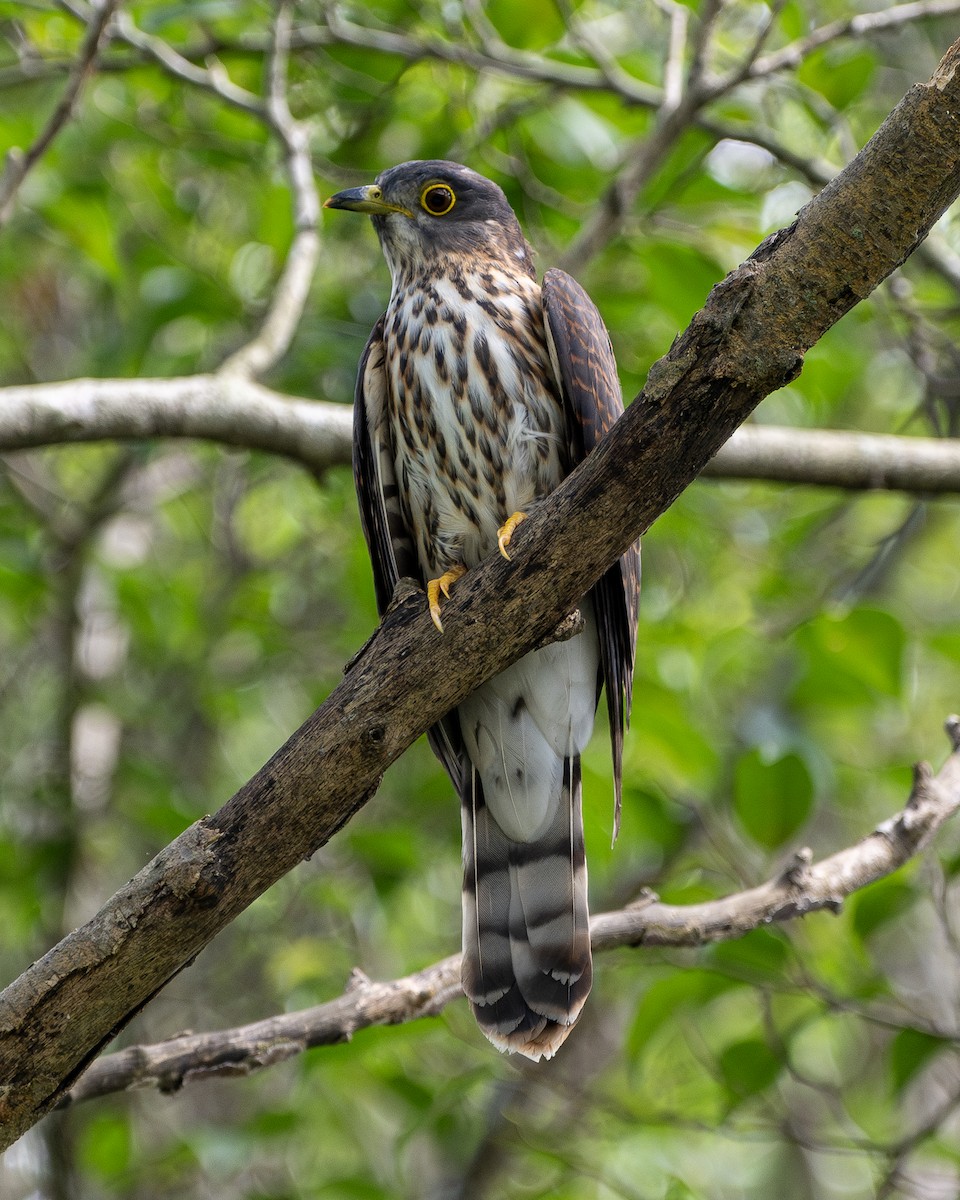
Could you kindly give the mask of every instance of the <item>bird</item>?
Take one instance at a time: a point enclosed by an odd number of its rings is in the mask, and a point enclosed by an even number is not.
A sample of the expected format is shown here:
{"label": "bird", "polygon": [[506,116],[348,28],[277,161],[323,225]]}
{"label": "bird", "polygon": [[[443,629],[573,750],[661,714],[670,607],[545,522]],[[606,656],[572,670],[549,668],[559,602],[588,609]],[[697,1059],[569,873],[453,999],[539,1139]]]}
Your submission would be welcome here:
{"label": "bird", "polygon": [[[378,174],[372,184],[343,190],[325,200],[325,208],[369,214],[390,271],[392,287],[387,309],[373,329],[360,360],[355,398],[353,458],[361,521],[371,558],[378,611],[384,615],[399,579],[411,576],[425,588],[433,623],[442,635],[442,603],[464,574],[494,552],[509,558],[511,541],[528,512],[588,454],[624,410],[613,351],[601,316],[584,290],[565,272],[551,268],[538,283],[532,251],[500,186],[464,165],[442,160],[405,161]],[[640,580],[639,542],[634,544],[581,601],[582,632],[533,651],[477,689],[427,735],[460,797],[463,841],[462,984],[482,1033],[499,1049],[537,1061],[554,1056],[576,1023],[592,986],[592,967],[582,811],[581,755],[592,733],[601,688],[606,685],[615,790],[614,830],[619,829],[624,729],[629,726]]]}

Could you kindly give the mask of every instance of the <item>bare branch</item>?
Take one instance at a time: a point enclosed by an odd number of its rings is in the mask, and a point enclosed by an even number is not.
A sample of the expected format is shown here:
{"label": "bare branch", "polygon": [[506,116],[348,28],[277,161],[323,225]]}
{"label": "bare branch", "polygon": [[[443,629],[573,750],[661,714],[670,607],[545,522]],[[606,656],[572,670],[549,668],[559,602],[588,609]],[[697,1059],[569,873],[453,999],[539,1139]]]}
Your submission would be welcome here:
{"label": "bare branch", "polygon": [[784,229],[713,290],[705,306],[651,372],[642,397],[558,489],[538,504],[515,538],[512,562],[495,555],[462,580],[445,610],[444,634],[439,636],[419,595],[397,603],[327,701],[220,811],[191,826],[105,904],[98,914],[32,965],[0,995],[0,1141],[7,1145],[51,1109],[108,1041],[216,935],[272,883],[327,841],[374,794],[383,771],[426,729],[558,625],[586,591],[673,500],[766,394],[797,377],[807,348],[905,259],[960,191],[960,41],[956,42],[927,83],[913,87],[856,159]]}
{"label": "bare branch", "polygon": [[350,1040],[357,1031],[371,1026],[399,1024],[439,1013],[450,1001],[462,995],[460,983],[460,955],[454,955],[415,974],[386,983],[372,982],[358,970],[353,973],[344,994],[334,1001],[301,1011],[272,1017],[236,1029],[202,1034],[188,1034],[151,1046],[137,1046],[99,1059],[64,1097],[61,1106],[136,1087],[153,1086],[167,1093],[196,1078],[247,1074],[283,1061],[315,1046],[337,1044]]}
{"label": "bare branch", "polygon": [[953,750],[936,777],[927,763],[915,766],[913,787],[906,807],[855,845],[814,864],[809,850],[801,850],[778,877],[756,888],[720,900],[687,906],[640,905],[622,912],[600,915],[591,923],[593,943],[598,950],[621,945],[695,945],[736,937],[762,925],[825,909],[837,911],[845,897],[897,869],[926,846],[939,828],[960,808],[960,718],[952,715],[945,724]]}
{"label": "bare branch", "polygon": [[853,490],[885,489],[921,493],[953,493],[960,490],[960,443],[952,439],[912,438],[841,431],[807,430],[750,424],[741,426],[704,469],[703,475],[712,477],[753,479],[810,484]]}
{"label": "bare branch", "polygon": [[279,3],[267,57],[267,101],[233,83],[220,63],[211,60],[205,69],[198,67],[163,40],[140,30],[126,13],[117,18],[118,37],[151,58],[178,79],[211,92],[229,104],[265,122],[283,146],[293,201],[295,235],[259,334],[227,358],[219,370],[232,377],[256,378],[275,364],[288,349],[304,312],[319,253],[318,228],[320,207],[311,164],[308,126],[293,119],[286,97],[287,72],[291,35],[291,18],[289,4]]}
{"label": "bare branch", "polygon": [[0,182],[0,228],[9,219],[17,192],[29,172],[44,154],[72,116],[82,88],[93,71],[99,51],[108,35],[108,29],[119,0],[101,0],[100,4],[92,10],[79,55],[70,73],[62,96],[46,125],[30,148],[25,152],[14,149],[8,150]]}
{"label": "bare branch", "polygon": [[284,2],[278,8],[273,31],[273,43],[268,61],[268,96],[266,112],[270,126],[283,145],[294,204],[295,235],[263,325],[256,337],[229,357],[220,368],[223,373],[255,379],[275,364],[287,350],[302,318],[318,259],[320,244],[318,230],[320,207],[311,164],[308,126],[292,117],[286,97],[287,72],[291,27],[290,7]]}
{"label": "bare branch", "polygon": [[116,37],[156,62],[170,74],[195,86],[211,91],[233,107],[262,119],[265,115],[264,104],[258,96],[233,83],[219,64],[206,68],[199,67],[182,55],[163,39],[142,31],[127,13],[119,13],[116,22]]}
{"label": "bare branch", "polygon": [[627,153],[625,165],[606,190],[590,219],[586,221],[562,256],[561,266],[574,273],[605,247],[633,208],[639,196],[676,141],[693,122],[709,99],[717,97],[717,89],[706,83],[705,73],[711,32],[721,11],[721,0],[705,0],[690,47],[691,60],[685,80],[677,82],[677,65],[667,64],[672,77],[669,90],[658,110],[651,133],[636,142]]}
{"label": "bare branch", "polygon": [[[696,905],[669,905],[650,894],[623,910],[593,917],[592,942],[597,952],[624,946],[695,946],[735,938],[757,928],[822,910],[837,911],[846,897],[893,872],[923,849],[941,826],[960,809],[960,719],[951,716],[947,724],[952,744],[951,754],[935,778],[928,768],[918,768],[914,788],[905,808],[853,846],[813,864],[809,850],[801,850],[775,878],[754,889]],[[251,1073],[318,1046],[343,1043],[368,1026],[406,1023],[439,1013],[449,1002],[460,997],[460,955],[454,955],[408,977],[377,984],[355,971],[343,996],[324,1004],[227,1030],[179,1036],[158,1044],[136,1046],[98,1059],[63,1098],[60,1107],[132,1088],[151,1086],[168,1093],[195,1079]]]}
{"label": "bare branch", "polygon": [[[254,382],[218,374],[165,379],[89,379],[0,389],[0,452],[104,440],[140,440],[158,438],[192,438],[285,455],[316,473],[351,462],[352,414],[348,405],[281,395]],[[701,475],[712,478],[757,479],[856,490],[882,489],[934,494],[960,493],[960,442],[955,440],[757,425],[743,425],[704,467]]]}
{"label": "bare branch", "polygon": [[928,18],[947,16],[960,12],[960,0],[916,0],[883,10],[858,14],[849,18],[841,19],[815,29],[804,38],[754,61],[747,74],[748,78],[759,78],[784,70],[796,68],[814,51],[831,42],[846,36],[857,37],[898,28],[905,24]]}
{"label": "bare branch", "polygon": [[0,450],[15,450],[41,446],[103,440],[131,440],[164,437],[205,439],[240,447],[270,451],[296,459],[316,473],[351,460],[352,414],[349,406],[304,399],[289,399],[241,377],[218,374],[164,379],[125,379],[83,380],[0,389]]}
{"label": "bare branch", "polygon": [[671,110],[679,105],[682,96],[684,83],[683,64],[687,44],[689,17],[689,10],[674,0],[664,0],[664,8],[670,18],[670,33],[667,57],[664,69],[664,104]]}
{"label": "bare branch", "polygon": [[[431,58],[531,81],[590,91],[610,91],[611,83],[603,71],[550,59],[515,49],[498,40],[494,47],[478,50],[462,42],[448,42],[437,39],[416,38],[390,30],[362,26],[345,18],[334,4],[326,8],[327,28],[314,31],[315,44],[338,42],[368,48],[411,59]],[[617,94],[629,103],[649,108],[659,107],[662,99],[660,90],[624,74],[617,76]],[[310,31],[300,31],[301,44],[310,39]]]}

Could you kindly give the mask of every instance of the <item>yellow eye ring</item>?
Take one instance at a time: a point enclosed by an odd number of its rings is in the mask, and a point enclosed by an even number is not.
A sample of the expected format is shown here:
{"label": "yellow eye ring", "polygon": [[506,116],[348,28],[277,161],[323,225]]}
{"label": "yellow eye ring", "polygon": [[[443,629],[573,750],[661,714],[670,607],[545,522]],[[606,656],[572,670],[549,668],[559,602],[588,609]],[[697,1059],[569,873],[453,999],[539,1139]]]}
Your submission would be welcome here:
{"label": "yellow eye ring", "polygon": [[438,217],[443,216],[450,212],[456,203],[456,197],[453,191],[447,184],[429,183],[422,190],[420,196],[420,206],[431,215]]}

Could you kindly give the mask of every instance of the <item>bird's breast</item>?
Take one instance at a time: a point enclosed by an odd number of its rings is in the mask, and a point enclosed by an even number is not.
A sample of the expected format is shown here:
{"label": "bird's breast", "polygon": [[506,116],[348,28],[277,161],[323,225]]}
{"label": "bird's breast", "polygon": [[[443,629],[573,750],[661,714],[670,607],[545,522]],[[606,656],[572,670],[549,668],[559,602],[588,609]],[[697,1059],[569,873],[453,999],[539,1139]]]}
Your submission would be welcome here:
{"label": "bird's breast", "polygon": [[401,502],[424,572],[432,577],[458,562],[473,566],[496,548],[497,529],[515,511],[527,511],[536,499],[556,488],[567,469],[564,419],[546,348],[539,286],[531,279],[513,279],[492,269],[472,274],[456,272],[439,279],[414,282],[395,291],[388,309],[384,332],[390,430]]}

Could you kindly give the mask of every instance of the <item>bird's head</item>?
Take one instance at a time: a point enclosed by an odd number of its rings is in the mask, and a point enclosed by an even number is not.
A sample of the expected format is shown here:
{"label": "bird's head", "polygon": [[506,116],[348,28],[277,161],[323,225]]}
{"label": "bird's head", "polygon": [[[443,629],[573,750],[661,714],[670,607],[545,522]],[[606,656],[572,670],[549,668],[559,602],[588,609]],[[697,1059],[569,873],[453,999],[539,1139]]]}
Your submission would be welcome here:
{"label": "bird's head", "polygon": [[382,172],[372,184],[339,192],[326,200],[324,207],[370,214],[395,282],[415,277],[425,269],[433,272],[460,259],[472,264],[491,259],[523,274],[534,275],[532,255],[503,191],[496,184],[463,165],[440,159],[406,162]]}

